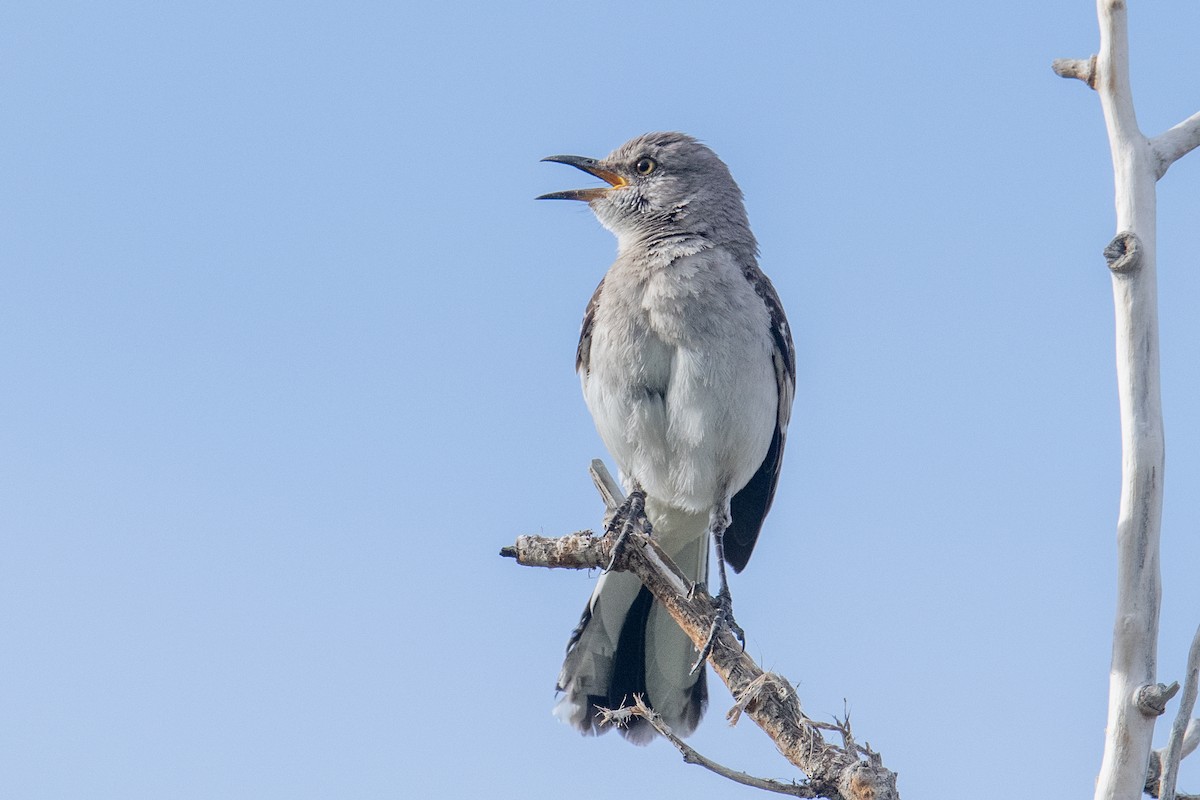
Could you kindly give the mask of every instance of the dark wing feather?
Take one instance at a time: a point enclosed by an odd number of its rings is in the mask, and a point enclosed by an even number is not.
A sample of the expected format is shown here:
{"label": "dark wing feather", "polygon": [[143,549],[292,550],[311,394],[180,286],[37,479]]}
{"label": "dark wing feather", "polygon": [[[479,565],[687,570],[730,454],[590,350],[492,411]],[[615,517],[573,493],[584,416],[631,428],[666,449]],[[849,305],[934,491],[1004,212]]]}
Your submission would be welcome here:
{"label": "dark wing feather", "polygon": [[597,309],[604,284],[603,278],[596,288],[586,308],[581,328],[579,343],[577,347],[576,366],[576,372],[586,374],[590,367],[590,357],[591,335]]}
{"label": "dark wing feather", "polygon": [[772,503],[781,467],[796,378],[795,352],[790,330],[779,299],[771,283],[756,266],[751,265],[743,271],[768,308],[773,345],[772,360],[775,368],[778,396],[776,425],[767,454],[753,477],[731,500],[731,522],[723,537],[725,561],[736,572],[740,572],[748,563],[764,521]]}

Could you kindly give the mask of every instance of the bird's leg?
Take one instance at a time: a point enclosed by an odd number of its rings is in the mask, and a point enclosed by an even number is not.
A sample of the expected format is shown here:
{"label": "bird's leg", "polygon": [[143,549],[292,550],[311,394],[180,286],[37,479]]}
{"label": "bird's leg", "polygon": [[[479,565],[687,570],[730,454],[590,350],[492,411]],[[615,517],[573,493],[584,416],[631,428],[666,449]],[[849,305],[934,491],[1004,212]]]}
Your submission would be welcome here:
{"label": "bird's leg", "polygon": [[745,635],[743,630],[734,620],[732,610],[732,599],[727,580],[723,542],[725,527],[713,531],[717,559],[720,588],[716,598],[719,609],[717,620],[725,622],[736,636],[744,649],[745,641]]}
{"label": "bird's leg", "polygon": [[648,536],[652,534],[652,526],[645,512],[645,493],[636,482],[624,503],[616,510],[606,529],[606,536],[620,530],[612,550],[612,556],[607,570],[611,570],[617,558],[629,535],[640,525],[643,533]]}
{"label": "bird's leg", "polygon": [[689,672],[694,673],[699,669],[712,651],[718,633],[723,625],[727,627],[737,638],[744,650],[745,642],[745,635],[743,630],[734,619],[732,611],[732,599],[727,580],[724,554],[723,537],[731,519],[727,503],[722,511],[713,513],[710,519],[710,527],[715,546],[720,588],[715,597],[717,608],[709,633],[696,661]]}

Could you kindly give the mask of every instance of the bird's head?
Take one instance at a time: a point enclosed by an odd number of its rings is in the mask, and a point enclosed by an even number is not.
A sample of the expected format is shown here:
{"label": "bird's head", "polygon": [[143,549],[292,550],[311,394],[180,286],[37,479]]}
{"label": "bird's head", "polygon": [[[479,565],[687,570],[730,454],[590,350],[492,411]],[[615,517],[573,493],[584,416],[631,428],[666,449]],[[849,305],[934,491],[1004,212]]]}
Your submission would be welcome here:
{"label": "bird's head", "polygon": [[608,186],[562,191],[543,195],[538,199],[563,199],[587,201],[602,224],[624,242],[655,242],[671,236],[696,236],[707,240],[713,245],[737,242],[753,245],[740,190],[726,166],[711,149],[688,135],[674,132],[644,134],[627,142],[602,159],[563,155],[550,156],[542,160],[568,164],[604,180]]}

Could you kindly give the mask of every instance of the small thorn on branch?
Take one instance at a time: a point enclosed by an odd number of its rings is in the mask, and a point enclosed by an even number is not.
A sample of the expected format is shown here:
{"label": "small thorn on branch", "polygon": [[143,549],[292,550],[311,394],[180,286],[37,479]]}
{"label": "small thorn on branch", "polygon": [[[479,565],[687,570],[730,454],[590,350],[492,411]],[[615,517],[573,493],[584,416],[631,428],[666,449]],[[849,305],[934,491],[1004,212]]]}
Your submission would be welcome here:
{"label": "small thorn on branch", "polygon": [[1136,703],[1137,707],[1142,714],[1152,717],[1159,716],[1165,713],[1167,702],[1177,694],[1181,686],[1177,681],[1169,685],[1160,683],[1142,686],[1137,692]]}
{"label": "small thorn on branch", "polygon": [[844,698],[844,719],[837,723],[841,726],[841,734],[843,741],[843,749],[853,757],[857,757],[859,749],[853,737],[848,707]]}
{"label": "small thorn on branch", "polygon": [[1090,88],[1095,89],[1096,85],[1096,74],[1097,56],[1093,55],[1088,59],[1055,59],[1052,63],[1052,70],[1061,77],[1078,79],[1086,83]]}
{"label": "small thorn on branch", "polygon": [[1142,250],[1140,241],[1136,234],[1128,231],[1124,231],[1117,234],[1111,242],[1105,247],[1103,254],[1110,270],[1115,273],[1126,274],[1137,270],[1142,265]]}

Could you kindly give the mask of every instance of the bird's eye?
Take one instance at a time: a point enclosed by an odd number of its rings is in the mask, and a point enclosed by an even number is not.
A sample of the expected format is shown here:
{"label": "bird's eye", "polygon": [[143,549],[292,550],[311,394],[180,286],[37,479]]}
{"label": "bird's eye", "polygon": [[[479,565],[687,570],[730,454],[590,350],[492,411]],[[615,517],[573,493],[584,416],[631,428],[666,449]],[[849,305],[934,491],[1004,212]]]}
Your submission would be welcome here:
{"label": "bird's eye", "polygon": [[655,161],[648,157],[642,157],[636,162],[635,167],[636,172],[640,175],[648,175],[656,169],[657,165]]}

